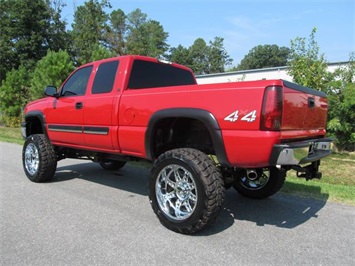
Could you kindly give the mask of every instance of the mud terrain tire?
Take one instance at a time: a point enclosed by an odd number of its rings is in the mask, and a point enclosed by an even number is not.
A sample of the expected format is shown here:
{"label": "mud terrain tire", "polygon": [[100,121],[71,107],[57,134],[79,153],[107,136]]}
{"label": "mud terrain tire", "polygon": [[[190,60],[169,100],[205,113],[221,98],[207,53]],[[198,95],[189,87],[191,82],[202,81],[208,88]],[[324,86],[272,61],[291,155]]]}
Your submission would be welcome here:
{"label": "mud terrain tire", "polygon": [[42,182],[49,181],[54,176],[57,166],[57,162],[56,155],[53,148],[51,144],[46,137],[42,134],[34,134],[26,138],[23,149],[22,155],[23,167],[26,175],[31,181],[36,182]]}
{"label": "mud terrain tire", "polygon": [[183,148],[165,152],[156,160],[150,173],[149,182],[149,197],[152,208],[162,224],[167,228],[178,233],[188,234],[192,234],[201,230],[213,222],[221,210],[224,199],[225,188],[223,180],[220,172],[211,159],[204,153],[194,149]]}

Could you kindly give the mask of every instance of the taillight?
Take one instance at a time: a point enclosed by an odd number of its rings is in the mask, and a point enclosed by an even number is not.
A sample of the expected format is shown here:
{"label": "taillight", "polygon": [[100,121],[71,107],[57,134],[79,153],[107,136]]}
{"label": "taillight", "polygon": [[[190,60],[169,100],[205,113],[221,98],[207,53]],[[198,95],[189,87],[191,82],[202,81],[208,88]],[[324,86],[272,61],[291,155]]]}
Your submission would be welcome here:
{"label": "taillight", "polygon": [[282,116],[282,106],[283,102],[282,87],[278,86],[271,86],[266,88],[263,101],[262,111],[261,122],[260,126],[261,130],[280,130],[281,126]]}

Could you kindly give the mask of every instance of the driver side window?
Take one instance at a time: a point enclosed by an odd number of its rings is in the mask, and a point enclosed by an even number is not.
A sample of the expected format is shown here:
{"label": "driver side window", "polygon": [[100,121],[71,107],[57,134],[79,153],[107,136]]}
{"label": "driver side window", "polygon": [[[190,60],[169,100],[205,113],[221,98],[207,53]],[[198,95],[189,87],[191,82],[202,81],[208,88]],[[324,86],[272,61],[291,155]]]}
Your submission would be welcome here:
{"label": "driver side window", "polygon": [[70,77],[67,81],[63,86],[61,92],[61,96],[78,96],[85,95],[86,90],[89,79],[91,74],[92,68],[92,66],[87,66],[89,67],[82,68],[78,70],[72,75]]}

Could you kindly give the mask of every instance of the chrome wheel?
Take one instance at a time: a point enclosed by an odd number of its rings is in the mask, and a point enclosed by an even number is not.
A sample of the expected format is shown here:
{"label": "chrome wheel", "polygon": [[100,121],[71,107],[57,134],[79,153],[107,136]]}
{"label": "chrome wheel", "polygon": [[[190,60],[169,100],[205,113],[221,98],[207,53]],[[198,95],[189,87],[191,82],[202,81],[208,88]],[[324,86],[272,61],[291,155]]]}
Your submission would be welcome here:
{"label": "chrome wheel", "polygon": [[42,182],[49,181],[54,175],[56,170],[57,164],[57,157],[53,147],[47,138],[44,134],[33,134],[26,138],[22,152],[22,162],[24,170],[26,175],[31,181],[36,182]]}
{"label": "chrome wheel", "polygon": [[184,220],[191,216],[195,209],[197,204],[197,197],[198,199],[196,184],[192,174],[185,168],[181,166],[177,165],[168,165],[161,170],[156,181],[155,188],[157,201],[160,208],[163,211],[165,215],[171,219],[179,221]]}
{"label": "chrome wheel", "polygon": [[286,175],[286,171],[284,169],[275,167],[267,167],[269,168],[264,168],[248,169],[240,170],[236,174],[237,177],[234,183],[233,187],[241,194],[246,197],[256,199],[263,199],[268,197],[274,194],[281,189],[284,183]]}
{"label": "chrome wheel", "polygon": [[167,151],[159,156],[154,163],[149,175],[149,199],[154,212],[165,227],[176,232],[187,234],[192,234],[201,230],[214,221],[220,211],[221,211],[224,198],[224,183],[221,174],[219,170],[209,156],[202,152],[191,148],[181,148]]}
{"label": "chrome wheel", "polygon": [[37,173],[39,165],[39,153],[37,148],[33,143],[29,143],[25,149],[25,167],[27,171],[30,175],[34,175]]}
{"label": "chrome wheel", "polygon": [[262,188],[268,183],[270,175],[269,171],[264,171],[261,169],[257,169],[256,171],[248,170],[246,172],[240,179],[239,181],[242,186],[247,189],[252,190],[258,190]]}

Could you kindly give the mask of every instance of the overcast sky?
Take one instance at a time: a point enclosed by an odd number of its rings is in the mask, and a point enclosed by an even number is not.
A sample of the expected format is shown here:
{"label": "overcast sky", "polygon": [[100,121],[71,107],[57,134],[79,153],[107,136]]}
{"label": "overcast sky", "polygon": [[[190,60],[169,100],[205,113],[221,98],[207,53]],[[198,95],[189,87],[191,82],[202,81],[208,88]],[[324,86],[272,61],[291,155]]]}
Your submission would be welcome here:
{"label": "overcast sky", "polygon": [[[228,53],[233,59],[233,65],[237,65],[250,50],[257,45],[272,44],[290,47],[290,40],[299,37],[308,37],[315,26],[317,28],[316,39],[320,47],[320,52],[324,53],[328,62],[348,61],[350,51],[355,51],[355,0],[275,0],[271,1],[263,0],[144,0],[111,0],[112,9],[106,9],[108,13],[116,9],[121,9],[127,14],[137,8],[141,9],[143,13],[147,14],[149,19],[153,19],[160,22],[169,34],[168,43],[174,47],[180,44],[186,47],[190,46],[197,38],[201,37],[207,42],[218,36],[224,38],[224,43]],[[84,4],[85,0],[64,0],[67,4],[62,15],[71,26],[73,20],[74,7]]]}

